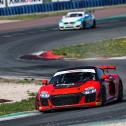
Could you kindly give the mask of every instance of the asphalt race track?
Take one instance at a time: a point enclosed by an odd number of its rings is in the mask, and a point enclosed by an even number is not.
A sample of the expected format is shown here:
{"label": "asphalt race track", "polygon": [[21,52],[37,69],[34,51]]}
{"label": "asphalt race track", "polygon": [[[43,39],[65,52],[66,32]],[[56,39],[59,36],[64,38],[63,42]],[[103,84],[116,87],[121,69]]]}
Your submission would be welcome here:
{"label": "asphalt race track", "polygon": [[[39,51],[61,47],[68,45],[74,44],[94,42],[98,40],[108,39],[113,38],[122,37],[126,35],[126,18],[122,20],[118,19],[102,23],[98,23],[97,28],[95,29],[77,30],[69,31],[65,31],[59,32],[56,25],[46,28],[39,28],[14,32],[0,33],[0,75],[5,75],[12,76],[10,75],[42,77],[45,76],[50,77],[50,75],[54,73],[57,69],[63,68],[71,66],[94,65],[116,65],[118,73],[119,73],[123,80],[124,90],[124,94],[126,95],[125,90],[126,92],[126,82],[125,84],[126,76],[126,60],[122,59],[123,60],[99,60],[89,61],[85,60],[81,61],[67,60],[54,60],[50,61],[46,60],[23,60],[19,59],[20,56],[26,54],[33,52]],[[0,122],[0,126],[64,126],[74,124],[91,122],[95,122],[105,120],[113,120],[126,118],[126,100],[125,97],[123,103],[113,103],[103,107],[86,108],[70,109],[59,111],[48,113],[42,113],[35,116],[19,119],[7,121]]]}

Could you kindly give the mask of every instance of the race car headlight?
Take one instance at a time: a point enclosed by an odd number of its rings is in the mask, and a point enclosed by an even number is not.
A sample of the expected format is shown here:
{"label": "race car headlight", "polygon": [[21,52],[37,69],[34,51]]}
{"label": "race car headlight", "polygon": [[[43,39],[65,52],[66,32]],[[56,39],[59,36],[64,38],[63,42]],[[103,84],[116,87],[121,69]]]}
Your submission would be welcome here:
{"label": "race car headlight", "polygon": [[82,19],[77,20],[75,23],[75,24],[80,25],[81,25],[84,20],[85,19],[80,18]]}
{"label": "race car headlight", "polygon": [[49,98],[51,96],[48,94],[49,93],[45,91],[41,93],[40,96],[42,98]]}
{"label": "race car headlight", "polygon": [[59,23],[59,27],[63,27],[65,25],[63,23]]}
{"label": "race car headlight", "polygon": [[62,20],[60,22],[59,20],[59,25],[63,25],[64,24]]}
{"label": "race car headlight", "polygon": [[88,87],[90,88],[86,88],[84,91],[84,92],[81,93],[88,95],[86,94],[91,94],[96,93],[96,88],[92,87]]}
{"label": "race car headlight", "polygon": [[82,22],[79,20],[80,21],[76,21],[75,24],[77,25],[81,25]]}

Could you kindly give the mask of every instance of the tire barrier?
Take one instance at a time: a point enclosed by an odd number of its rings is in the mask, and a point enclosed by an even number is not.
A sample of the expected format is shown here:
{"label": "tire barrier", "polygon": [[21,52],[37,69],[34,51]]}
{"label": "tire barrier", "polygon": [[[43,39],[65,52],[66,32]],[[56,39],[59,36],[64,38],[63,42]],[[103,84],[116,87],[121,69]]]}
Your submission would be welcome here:
{"label": "tire barrier", "polygon": [[62,2],[53,2],[40,4],[28,5],[19,6],[9,7],[0,8],[0,16],[16,15],[19,14],[26,14],[40,12],[45,12],[58,11],[72,9],[86,8],[91,7],[109,6],[113,5],[122,4],[126,4],[126,0],[70,0],[72,1]]}

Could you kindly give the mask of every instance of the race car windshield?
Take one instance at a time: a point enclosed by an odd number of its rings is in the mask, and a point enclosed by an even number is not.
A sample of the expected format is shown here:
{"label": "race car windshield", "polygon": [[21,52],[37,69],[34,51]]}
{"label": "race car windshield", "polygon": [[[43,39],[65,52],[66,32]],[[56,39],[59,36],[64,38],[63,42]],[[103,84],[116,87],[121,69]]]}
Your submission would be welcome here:
{"label": "race car windshield", "polygon": [[76,72],[74,73],[68,73],[62,74],[52,77],[52,79],[50,81],[51,84],[66,84],[77,83],[81,82],[79,83],[85,82],[91,80],[96,80],[96,76],[95,73],[87,72]]}
{"label": "race car windshield", "polygon": [[75,13],[67,15],[67,17],[80,17],[84,16],[80,13]]}

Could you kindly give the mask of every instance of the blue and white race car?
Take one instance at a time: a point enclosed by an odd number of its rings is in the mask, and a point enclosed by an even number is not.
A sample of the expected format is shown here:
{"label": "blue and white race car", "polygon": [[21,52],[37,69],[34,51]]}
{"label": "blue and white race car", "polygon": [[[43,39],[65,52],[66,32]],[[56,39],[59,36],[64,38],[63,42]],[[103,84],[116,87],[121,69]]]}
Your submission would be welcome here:
{"label": "blue and white race car", "polygon": [[61,20],[59,22],[59,30],[75,29],[79,29],[92,28],[96,27],[96,20],[94,15],[90,12],[79,11],[77,12],[68,12],[65,17],[64,15]]}

